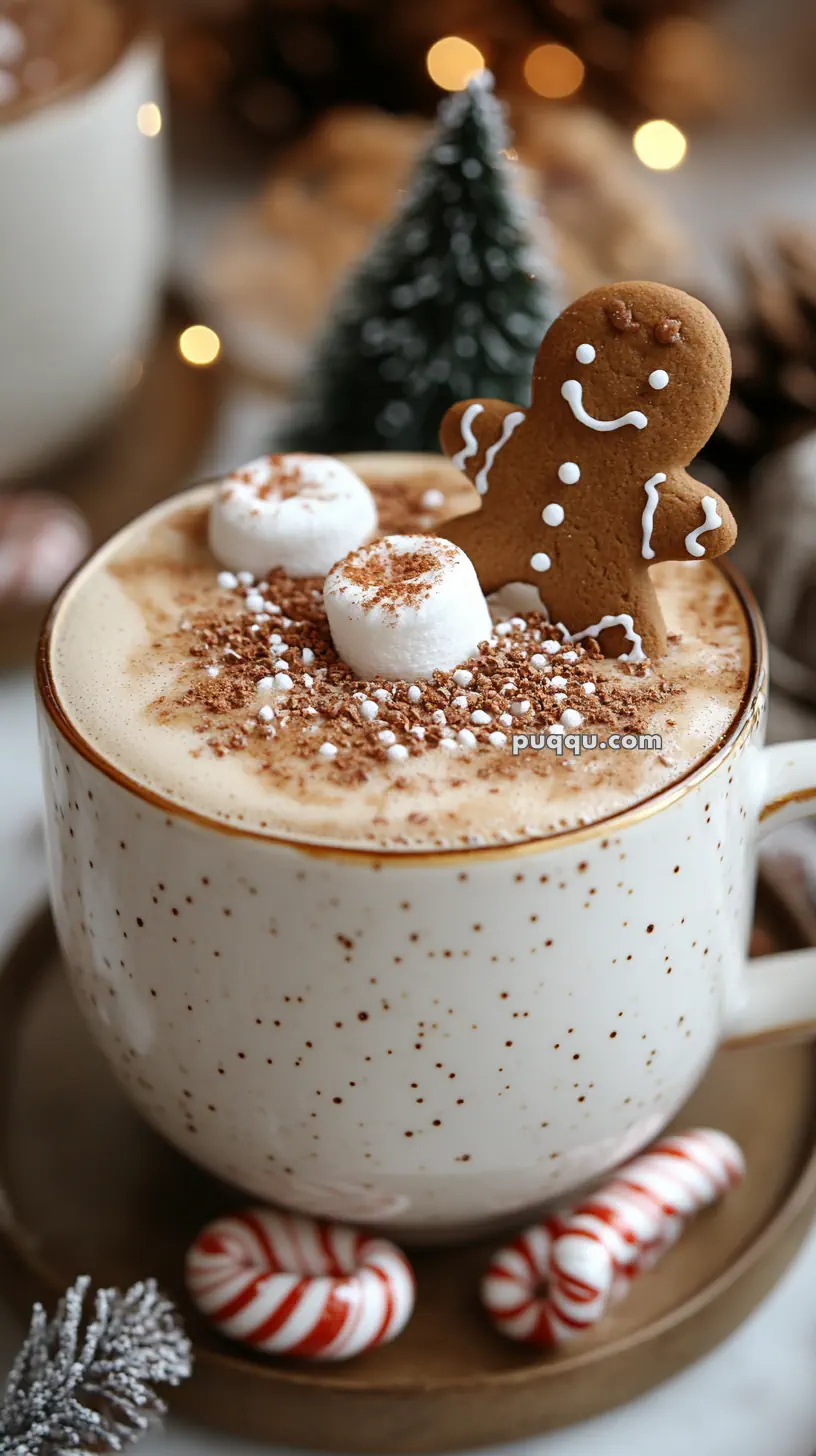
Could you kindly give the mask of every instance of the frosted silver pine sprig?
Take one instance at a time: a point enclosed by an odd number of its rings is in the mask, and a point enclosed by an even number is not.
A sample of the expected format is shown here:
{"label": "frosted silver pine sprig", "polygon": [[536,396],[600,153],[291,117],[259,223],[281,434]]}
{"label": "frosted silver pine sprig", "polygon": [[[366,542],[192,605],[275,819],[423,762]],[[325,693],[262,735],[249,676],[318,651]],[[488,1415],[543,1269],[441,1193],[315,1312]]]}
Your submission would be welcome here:
{"label": "frosted silver pine sprig", "polygon": [[50,1322],[41,1304],[34,1306],[28,1335],[11,1370],[0,1414],[0,1456],[65,1456],[69,1453],[119,1452],[135,1441],[167,1412],[156,1385],[177,1385],[192,1373],[191,1346],[172,1303],[160,1293],[154,1280],[137,1283],[123,1294],[114,1288],[96,1291],[92,1318],[86,1324],[83,1310],[91,1279],[84,1275],[67,1291]]}

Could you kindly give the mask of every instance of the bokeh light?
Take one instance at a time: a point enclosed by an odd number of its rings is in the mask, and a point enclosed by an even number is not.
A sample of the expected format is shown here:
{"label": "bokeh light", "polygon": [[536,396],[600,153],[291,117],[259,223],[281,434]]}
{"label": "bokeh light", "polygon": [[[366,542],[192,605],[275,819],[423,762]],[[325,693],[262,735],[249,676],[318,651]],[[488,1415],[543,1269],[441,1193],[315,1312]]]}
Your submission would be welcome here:
{"label": "bokeh light", "polygon": [[221,344],[218,334],[206,325],[196,324],[188,327],[180,334],[178,342],[179,351],[183,359],[188,363],[195,366],[207,366],[215,362],[220,352]]}
{"label": "bokeh light", "polygon": [[459,91],[465,89],[471,79],[485,68],[485,57],[475,44],[459,36],[446,36],[435,42],[428,51],[426,61],[428,73],[437,86],[446,91]]}
{"label": "bokeh light", "polygon": [[137,126],[142,135],[151,138],[158,136],[162,128],[162,117],[160,107],[154,102],[144,102],[137,110]]}
{"label": "bokeh light", "polygon": [[680,165],[687,153],[687,141],[682,131],[673,123],[667,120],[657,119],[646,122],[637,128],[633,137],[633,148],[640,161],[652,170],[670,170]]}
{"label": "bokeh light", "polygon": [[523,74],[528,86],[537,94],[548,99],[563,99],[575,93],[581,87],[585,74],[585,67],[580,57],[567,47],[556,43],[546,43],[536,47],[528,54],[524,63]]}

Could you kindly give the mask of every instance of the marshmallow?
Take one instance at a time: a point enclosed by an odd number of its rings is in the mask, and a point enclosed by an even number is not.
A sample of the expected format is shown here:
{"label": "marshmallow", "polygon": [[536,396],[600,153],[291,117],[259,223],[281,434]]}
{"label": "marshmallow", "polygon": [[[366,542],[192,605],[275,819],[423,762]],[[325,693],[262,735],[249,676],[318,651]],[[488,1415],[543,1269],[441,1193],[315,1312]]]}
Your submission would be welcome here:
{"label": "marshmallow", "polygon": [[462,550],[440,537],[387,536],[349,555],[330,572],[324,584],[324,602],[333,641],[341,658],[364,680],[379,676],[402,682],[428,678],[437,670],[451,670],[474,654],[480,642],[491,636],[490,614],[471,561]]}
{"label": "marshmallow", "polygon": [[377,527],[377,513],[373,496],[362,480],[341,462],[324,455],[291,454],[260,457],[227,477],[218,490],[209,513],[209,545],[218,562],[232,571],[247,570],[257,574],[282,567],[290,577],[324,576],[341,557],[371,538]]}

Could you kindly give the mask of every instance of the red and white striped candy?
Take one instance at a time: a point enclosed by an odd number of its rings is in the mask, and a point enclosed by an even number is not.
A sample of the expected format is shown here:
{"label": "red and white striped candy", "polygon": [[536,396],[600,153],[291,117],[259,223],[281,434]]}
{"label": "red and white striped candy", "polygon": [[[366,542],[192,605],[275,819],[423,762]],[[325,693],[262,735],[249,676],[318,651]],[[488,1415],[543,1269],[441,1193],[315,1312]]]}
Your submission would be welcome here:
{"label": "red and white striped candy", "polygon": [[407,1257],[392,1243],[344,1227],[267,1209],[251,1209],[217,1219],[204,1228],[187,1252],[185,1274],[188,1291],[196,1307],[222,1334],[265,1353],[328,1360],[344,1360],[395,1338],[405,1327],[415,1307],[415,1279]]}
{"label": "red and white striped candy", "polygon": [[681,1234],[687,1220],[739,1183],[745,1172],[741,1150],[728,1135],[708,1128],[668,1137],[616,1173],[611,1181],[571,1211],[528,1230],[495,1256],[482,1284],[482,1300],[496,1327],[510,1338],[540,1345],[560,1344],[591,1327],[601,1318],[610,1302],[624,1296],[635,1276],[653,1265]]}

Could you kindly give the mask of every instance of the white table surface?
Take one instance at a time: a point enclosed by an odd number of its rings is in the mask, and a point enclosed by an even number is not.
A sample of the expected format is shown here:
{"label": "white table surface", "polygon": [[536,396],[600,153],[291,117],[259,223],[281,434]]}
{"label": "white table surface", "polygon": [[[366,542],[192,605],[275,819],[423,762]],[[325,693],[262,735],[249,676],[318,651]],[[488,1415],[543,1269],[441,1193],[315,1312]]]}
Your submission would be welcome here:
{"label": "white table surface", "polygon": [[[628,1407],[560,1433],[522,1443],[512,1449],[520,1456],[697,1456],[813,1456],[816,1445],[816,1229],[786,1276],[751,1318],[711,1356]],[[702,260],[710,276],[725,282],[723,243],[770,217],[816,219],[816,109],[794,117],[789,100],[784,111],[780,99],[787,87],[752,83],[749,96],[751,113],[692,142],[686,164],[675,175],[651,178],[700,238]],[[39,817],[39,784],[31,685],[27,673],[0,679],[0,955],[44,895],[44,869]],[[228,402],[216,439],[200,472],[248,458],[263,441],[271,425],[269,400],[249,388],[237,386]],[[785,34],[804,22],[809,0],[731,0],[732,26],[747,42],[757,77],[763,73],[762,59],[782,46]],[[171,1421],[168,1432],[148,1438],[139,1449],[149,1456],[241,1456],[267,1449]],[[201,229],[215,212],[212,192],[198,182],[182,191],[176,252],[182,266],[200,249]],[[7,1367],[22,1331],[3,1306],[0,1289],[0,1371]],[[778,732],[802,731],[800,721],[781,705],[776,712]],[[810,71],[816,61],[816,26],[811,27]]]}

